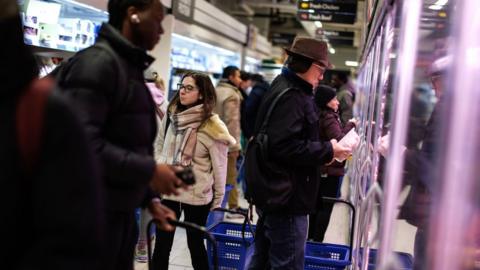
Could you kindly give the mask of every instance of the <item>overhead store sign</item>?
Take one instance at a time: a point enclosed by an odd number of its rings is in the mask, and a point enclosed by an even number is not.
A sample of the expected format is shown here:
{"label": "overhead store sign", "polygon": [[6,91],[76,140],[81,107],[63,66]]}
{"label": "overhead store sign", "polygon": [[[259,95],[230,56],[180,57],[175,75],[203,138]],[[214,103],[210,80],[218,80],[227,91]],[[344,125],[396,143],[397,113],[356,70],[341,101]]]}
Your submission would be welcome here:
{"label": "overhead store sign", "polygon": [[354,32],[344,31],[339,31],[327,30],[320,28],[318,28],[316,32],[317,36],[318,36],[324,39],[328,40],[331,45],[336,46],[340,45],[341,46],[353,46],[354,34]]}
{"label": "overhead store sign", "polygon": [[276,46],[289,47],[293,42],[296,36],[296,34],[282,33],[272,33],[271,35],[271,39],[272,45]]}
{"label": "overhead store sign", "polygon": [[357,0],[316,0],[312,1],[298,1],[298,17],[300,20],[317,21],[335,23],[354,24],[356,19],[357,7]]}
{"label": "overhead store sign", "polygon": [[187,23],[193,23],[193,15],[195,4],[195,0],[175,0],[177,1],[172,1],[172,7],[173,15],[177,18],[178,18]]}
{"label": "overhead store sign", "polygon": [[318,36],[319,35],[322,35],[328,38],[348,38],[353,39],[354,37],[354,32],[344,31],[340,31],[326,30],[322,28],[318,28],[316,32]]}

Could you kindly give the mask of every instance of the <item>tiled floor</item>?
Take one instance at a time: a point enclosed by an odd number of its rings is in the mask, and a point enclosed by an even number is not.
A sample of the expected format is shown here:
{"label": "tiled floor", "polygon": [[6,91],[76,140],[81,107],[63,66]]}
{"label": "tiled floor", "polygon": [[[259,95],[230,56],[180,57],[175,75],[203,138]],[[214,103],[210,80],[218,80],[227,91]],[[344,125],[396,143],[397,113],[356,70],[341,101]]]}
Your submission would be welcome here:
{"label": "tiled floor", "polygon": [[[347,207],[337,204],[333,210],[331,221],[327,230],[325,238],[325,242],[329,243],[344,244],[348,244],[349,230],[349,211]],[[184,229],[178,229],[177,228],[170,258],[170,270],[189,270],[193,269],[191,265],[190,254],[187,246],[186,235]],[[413,246],[415,231],[415,227],[412,226],[403,221],[397,221],[397,232],[394,244],[394,250],[413,254]],[[135,263],[135,270],[148,270],[147,263]],[[348,179],[342,183],[342,194],[348,194]],[[245,200],[241,200],[240,205],[246,208],[248,205]],[[242,222],[242,220],[236,219],[231,221]],[[256,215],[254,218],[254,223],[256,223]],[[375,216],[373,220],[377,220]]]}

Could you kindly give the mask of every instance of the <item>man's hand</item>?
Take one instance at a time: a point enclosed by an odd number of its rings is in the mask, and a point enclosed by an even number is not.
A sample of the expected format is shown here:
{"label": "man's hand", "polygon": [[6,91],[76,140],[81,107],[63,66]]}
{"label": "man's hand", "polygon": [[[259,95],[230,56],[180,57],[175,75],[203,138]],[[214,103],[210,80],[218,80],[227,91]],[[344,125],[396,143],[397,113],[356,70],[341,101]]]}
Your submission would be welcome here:
{"label": "man's hand", "polygon": [[150,187],[151,185],[152,190],[160,194],[171,195],[169,194],[179,195],[178,188],[182,187],[186,188],[186,186],[175,174],[176,171],[181,170],[172,166],[163,164],[157,164],[154,174],[150,182]]}
{"label": "man's hand", "polygon": [[152,216],[156,221],[157,227],[160,229],[164,231],[168,231],[169,232],[174,231],[175,227],[170,224],[169,224],[168,220],[176,220],[176,215],[174,211],[163,205],[161,203],[159,199],[153,199],[149,206],[149,210]]}
{"label": "man's hand", "polygon": [[339,144],[338,144],[337,140],[333,139],[329,142],[331,142],[334,154],[334,159],[341,161],[342,161],[348,158],[352,153],[352,149],[350,148],[345,147]]}

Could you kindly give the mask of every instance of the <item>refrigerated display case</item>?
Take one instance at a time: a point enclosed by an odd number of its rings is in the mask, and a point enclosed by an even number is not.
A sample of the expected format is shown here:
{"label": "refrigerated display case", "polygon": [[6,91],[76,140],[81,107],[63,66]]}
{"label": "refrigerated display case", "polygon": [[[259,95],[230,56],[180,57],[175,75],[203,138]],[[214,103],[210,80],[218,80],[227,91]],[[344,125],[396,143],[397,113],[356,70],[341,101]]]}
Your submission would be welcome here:
{"label": "refrigerated display case", "polygon": [[203,72],[209,75],[214,85],[216,85],[221,76],[224,67],[231,65],[240,67],[240,61],[241,57],[240,53],[226,49],[174,33],[172,37],[171,66],[171,74],[169,86],[169,92],[168,96],[170,100],[177,91],[176,86],[180,81],[183,74],[188,71],[198,71]]}

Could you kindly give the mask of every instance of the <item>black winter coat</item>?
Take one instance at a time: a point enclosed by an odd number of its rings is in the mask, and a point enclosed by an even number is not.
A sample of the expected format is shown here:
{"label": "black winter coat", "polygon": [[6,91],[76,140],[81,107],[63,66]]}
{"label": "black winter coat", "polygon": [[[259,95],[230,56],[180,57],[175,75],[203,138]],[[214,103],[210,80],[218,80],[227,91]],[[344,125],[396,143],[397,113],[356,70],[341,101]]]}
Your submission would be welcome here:
{"label": "black winter coat", "polygon": [[60,74],[59,83],[63,92],[67,94],[78,107],[82,113],[82,119],[95,152],[99,156],[102,166],[104,183],[106,187],[106,201],[108,210],[128,212],[141,205],[148,191],[148,184],[154,173],[155,163],[153,156],[153,144],[156,134],[155,105],[150,93],[145,84],[143,72],[152,62],[153,58],[147,55],[145,51],[133,45],[109,24],[103,24],[96,43],[102,43],[114,50],[113,54],[96,45],[78,53],[64,68]]}
{"label": "black winter coat", "polygon": [[3,243],[0,248],[0,269],[104,269],[98,264],[101,262],[104,222],[101,197],[102,191],[82,126],[67,104],[57,96],[50,96],[46,102],[38,157],[34,161],[35,165],[27,177],[23,168],[24,163],[20,158],[16,127],[16,97],[6,97],[0,92],[0,122],[2,126],[0,130],[0,207],[2,215],[0,223],[0,237]]}
{"label": "black winter coat", "polygon": [[291,181],[292,187],[289,202],[281,211],[283,213],[304,215],[315,212],[319,186],[319,170],[321,165],[331,161],[333,157],[333,150],[330,142],[320,142],[318,124],[318,112],[313,99],[312,85],[308,83],[286,68],[284,68],[281,74],[275,78],[270,89],[264,96],[259,109],[254,134],[258,133],[266,112],[276,96],[285,89],[293,88],[280,99],[271,115],[267,130],[269,140],[268,147],[269,161],[284,169],[290,179],[276,179],[272,181]]}

